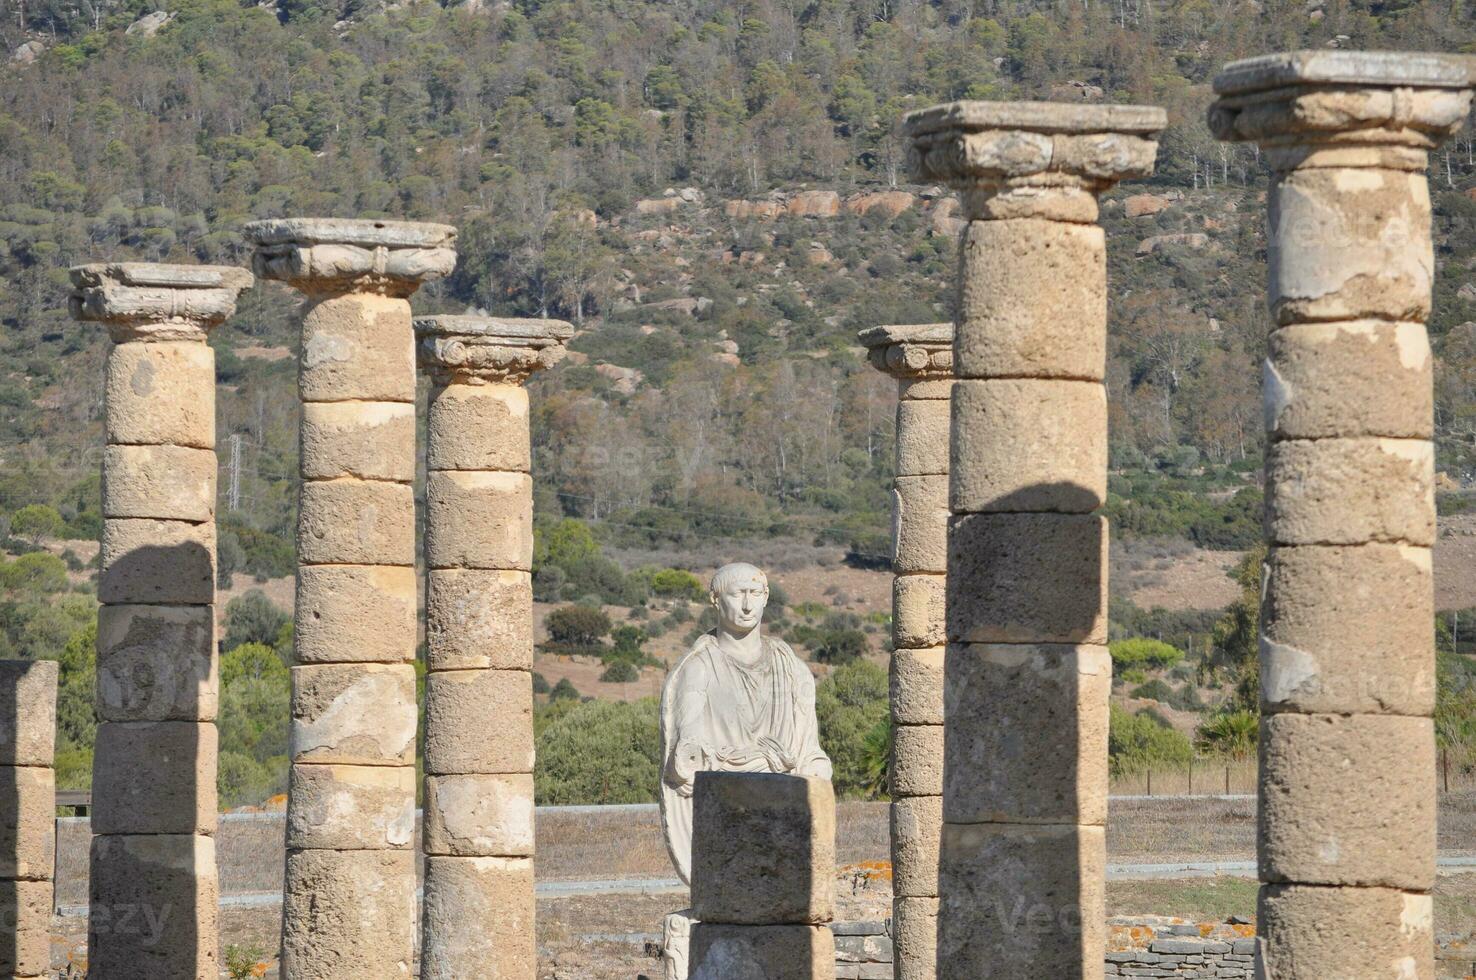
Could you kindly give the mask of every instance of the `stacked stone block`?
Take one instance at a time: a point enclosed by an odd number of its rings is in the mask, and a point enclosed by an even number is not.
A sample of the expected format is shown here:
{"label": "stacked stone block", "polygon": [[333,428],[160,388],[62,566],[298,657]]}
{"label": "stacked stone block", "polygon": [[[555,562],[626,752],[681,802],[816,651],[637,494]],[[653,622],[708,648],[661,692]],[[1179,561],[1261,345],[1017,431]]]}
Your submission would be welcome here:
{"label": "stacked stone block", "polygon": [[892,766],[891,845],[895,920],[903,925],[896,938],[896,980],[931,980],[936,974],[935,924],[938,906],[938,851],[943,799],[945,592],[947,565],[950,399],[953,383],[953,327],[952,323],[874,327],[859,334],[874,367],[898,379],[897,444],[893,498],[893,653],[891,661],[890,703],[894,741]]}
{"label": "stacked stone block", "polygon": [[110,978],[212,978],[218,971],[218,878],[215,861],[218,672],[215,636],[215,523],[216,475],[213,350],[206,343],[209,330],[233,314],[238,294],[253,283],[250,273],[229,267],[119,263],[72,268],[72,316],[105,324],[113,341],[106,364],[100,598],[97,645],[97,728],[92,785],[89,938],[89,975]]}
{"label": "stacked stone block", "polygon": [[765,773],[699,772],[694,792],[693,857],[691,891],[693,915],[698,921],[693,931],[689,977],[693,980],[729,980],[737,976],[756,980],[835,980],[837,951],[829,925],[834,915],[835,813],[833,792],[829,780]]}
{"label": "stacked stone block", "polygon": [[56,661],[0,661],[0,925],[0,975],[18,980],[50,976],[50,926],[54,892],[55,814],[54,756],[58,670]]}
{"label": "stacked stone block", "polygon": [[1261,627],[1260,926],[1266,975],[1281,980],[1374,975],[1429,978],[1434,972],[1430,891],[1435,875],[1435,672],[1431,551],[1435,536],[1432,359],[1426,332],[1434,270],[1427,157],[1467,116],[1471,95],[1463,61],[1434,55],[1331,51],[1268,56],[1229,64],[1217,78],[1209,125],[1220,139],[1259,141],[1273,170],[1268,228],[1269,302],[1272,320],[1264,382],[1268,438],[1266,524],[1269,543]]}
{"label": "stacked stone block", "polygon": [[[1104,233],[1097,223],[1097,195],[1120,179],[1150,174],[1165,113],[1152,107],[968,102],[911,113],[905,123],[914,177],[923,182],[945,181],[961,190],[966,224],[961,241],[958,322],[954,341],[946,610],[942,806],[936,975],[953,979],[1019,977],[1085,978],[1103,975],[1109,659],[1106,649],[1106,526],[1099,510],[1105,497],[1107,447],[1105,390],[1106,274]],[[895,923],[900,946],[911,929],[929,928],[904,916]]]}
{"label": "stacked stone block", "polygon": [[307,296],[300,355],[302,484],[297,541],[298,569],[282,958],[282,976],[289,979],[409,976],[414,958],[415,885],[416,611],[414,481],[416,368],[409,296],[424,282],[444,276],[455,266],[455,229],[441,225],[365,220],[287,219],[248,224],[258,276],[288,282]]}
{"label": "stacked stone block", "polygon": [[559,321],[498,319],[482,316],[435,316],[416,319],[420,362],[432,378],[428,417],[426,542],[428,671],[426,680],[424,853],[425,871],[421,978],[432,980],[478,977],[490,980],[531,980],[535,977],[532,683],[532,488],[527,377],[560,361],[573,328]]}

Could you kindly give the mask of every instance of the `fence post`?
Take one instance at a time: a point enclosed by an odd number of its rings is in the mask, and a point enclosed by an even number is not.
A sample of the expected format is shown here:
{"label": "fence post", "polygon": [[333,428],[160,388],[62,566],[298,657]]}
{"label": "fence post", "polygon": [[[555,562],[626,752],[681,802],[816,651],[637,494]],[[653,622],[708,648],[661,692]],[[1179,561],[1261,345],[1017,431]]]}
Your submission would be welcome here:
{"label": "fence post", "polygon": [[1152,774],[1151,765],[1146,769],[1147,777],[1147,790],[1146,795],[1150,797],[1153,795],[1152,790]]}
{"label": "fence post", "polygon": [[1230,792],[1230,767],[1227,761],[1225,768],[1224,793],[1227,796],[1231,795]]}
{"label": "fence post", "polygon": [[1188,767],[1188,786],[1186,795],[1193,796],[1193,761],[1191,757]]}
{"label": "fence post", "polygon": [[1449,794],[1449,768],[1448,747],[1443,747],[1441,753],[1441,763],[1443,792]]}

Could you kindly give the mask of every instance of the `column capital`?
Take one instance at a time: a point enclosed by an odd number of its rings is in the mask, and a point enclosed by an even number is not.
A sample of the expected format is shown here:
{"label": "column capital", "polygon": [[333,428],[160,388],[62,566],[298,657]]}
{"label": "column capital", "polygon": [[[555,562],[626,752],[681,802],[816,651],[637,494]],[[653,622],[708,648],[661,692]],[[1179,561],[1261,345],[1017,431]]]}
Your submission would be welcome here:
{"label": "column capital", "polygon": [[69,298],[69,313],[79,321],[104,323],[115,343],[143,340],[204,340],[211,329],[234,314],[238,294],[255,283],[252,275],[244,269],[225,266],[158,264],[125,262],[82,265],[69,269],[73,290]]}
{"label": "column capital", "polygon": [[259,277],[284,281],[310,295],[364,292],[408,298],[422,283],[442,278],[455,269],[457,229],[448,225],[367,219],[291,218],[256,221],[246,225],[242,233],[255,247],[252,266]]}
{"label": "column capital", "polygon": [[494,383],[521,384],[534,372],[551,367],[564,357],[567,341],[573,334],[573,327],[567,322],[545,319],[502,318],[473,314],[469,315],[439,315],[416,317],[414,325],[418,340],[418,360],[437,382],[443,384],[454,382],[476,384]]}
{"label": "column capital", "polygon": [[950,322],[941,323],[877,326],[858,332],[858,340],[868,348],[869,361],[877,369],[903,381],[951,380],[953,376],[953,351],[954,325]]}
{"label": "column capital", "polygon": [[1209,109],[1207,123],[1218,140],[1259,142],[1276,170],[1291,170],[1309,167],[1379,167],[1415,171],[1426,168],[1428,152],[1457,130],[1468,114],[1471,100],[1470,72],[1464,57],[1424,53],[1331,50],[1281,53],[1231,62],[1214,78],[1213,88],[1219,99]]}
{"label": "column capital", "polygon": [[1168,125],[1165,111],[1159,107],[1039,102],[968,102],[949,103],[908,114],[904,121],[910,169],[918,182],[944,182],[962,191],[966,211],[971,220],[1036,216],[1083,223],[1097,220],[1096,196],[1120,180],[1150,175],[1156,156],[1156,135]]}

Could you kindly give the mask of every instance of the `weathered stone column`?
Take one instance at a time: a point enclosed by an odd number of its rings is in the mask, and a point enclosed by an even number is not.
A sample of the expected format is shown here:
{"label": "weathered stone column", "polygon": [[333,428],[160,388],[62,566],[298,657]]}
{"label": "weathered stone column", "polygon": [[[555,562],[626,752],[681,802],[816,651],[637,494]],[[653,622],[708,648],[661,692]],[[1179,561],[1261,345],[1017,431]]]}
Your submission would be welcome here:
{"label": "weathered stone column", "polygon": [[230,267],[126,263],[73,268],[72,316],[105,324],[114,342],[106,366],[100,598],[97,645],[97,728],[92,785],[89,939],[89,975],[109,978],[215,978],[218,970],[218,881],[215,860],[218,677],[215,636],[215,371],[207,332],[233,314],[238,294],[254,281],[248,272]]}
{"label": "weathered stone column", "polygon": [[1265,975],[1278,980],[1355,976],[1434,977],[1431,908],[1436,842],[1432,548],[1435,534],[1432,363],[1426,331],[1434,267],[1426,155],[1465,120],[1472,95],[1462,60],[1432,55],[1330,51],[1267,56],[1229,64],[1217,78],[1209,125],[1220,139],[1258,141],[1272,169],[1268,227],[1269,303],[1272,319],[1265,374],[1268,557],[1261,626],[1260,927]]}
{"label": "weathered stone column", "polygon": [[702,772],[695,775],[691,893],[694,925],[690,959],[689,980],[731,980],[740,976],[768,980],[834,980],[836,971],[834,939],[828,924],[833,920],[835,860],[835,805],[830,780],[764,773]]}
{"label": "weathered stone column", "polygon": [[1097,221],[1097,195],[1118,180],[1150,173],[1165,112],[1153,107],[974,102],[945,105],[906,118],[914,175],[923,182],[945,181],[960,189],[968,223],[962,235],[951,426],[943,811],[939,866],[938,975],[951,979],[1032,977],[1085,978],[1103,975],[1108,700],[1111,673],[1106,641],[1107,532],[1103,516],[1107,454],[1105,390],[1106,286],[1105,240]]}
{"label": "weathered stone column", "polygon": [[416,655],[415,519],[412,486],[415,469],[415,354],[409,297],[423,282],[447,275],[455,265],[455,229],[442,225],[330,219],[289,219],[248,224],[258,276],[289,282],[309,297],[302,327],[300,371],[302,483],[297,542],[298,567],[282,963],[283,980],[409,976],[414,955],[415,869],[414,865],[416,702],[413,662]]}
{"label": "weathered stone column", "polygon": [[428,673],[426,679],[424,889],[421,977],[425,980],[531,980],[535,977],[532,682],[532,490],[527,377],[561,360],[573,327],[560,321],[500,319],[484,316],[435,316],[416,319],[420,362],[433,379],[428,412],[426,532]]}
{"label": "weathered stone column", "polygon": [[950,397],[953,380],[953,327],[951,323],[874,327],[859,334],[874,367],[898,379],[893,529],[893,645],[890,697],[895,754],[891,763],[891,846],[893,877],[894,962],[897,980],[930,980],[935,977],[939,839],[942,823],[944,645],[946,641],[944,610],[947,558]]}
{"label": "weathered stone column", "polygon": [[54,758],[58,664],[54,661],[0,661],[0,976],[16,979],[50,977],[50,928],[54,894],[55,802]]}

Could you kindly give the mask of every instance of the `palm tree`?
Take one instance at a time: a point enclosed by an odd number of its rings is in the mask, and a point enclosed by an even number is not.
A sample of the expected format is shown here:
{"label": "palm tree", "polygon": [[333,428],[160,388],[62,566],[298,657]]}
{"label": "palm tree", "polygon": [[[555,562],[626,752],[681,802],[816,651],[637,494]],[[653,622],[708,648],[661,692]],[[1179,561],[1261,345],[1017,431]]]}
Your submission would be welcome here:
{"label": "palm tree", "polygon": [[1259,735],[1259,714],[1254,711],[1241,709],[1224,711],[1200,725],[1196,733],[1198,746],[1201,750],[1226,756],[1238,761],[1255,757]]}

